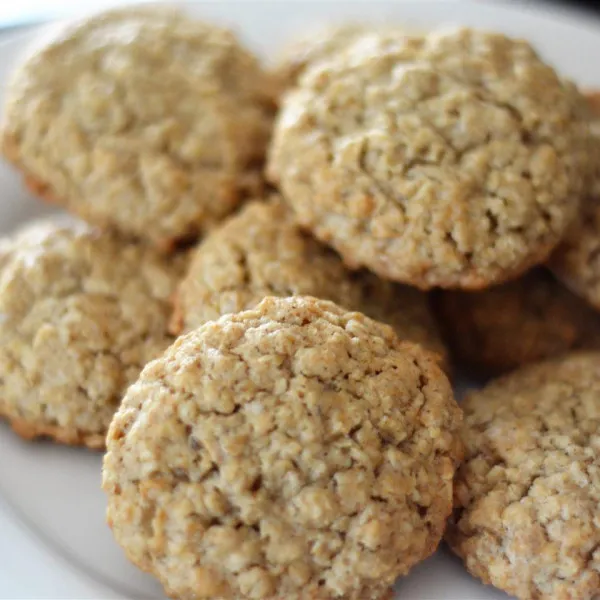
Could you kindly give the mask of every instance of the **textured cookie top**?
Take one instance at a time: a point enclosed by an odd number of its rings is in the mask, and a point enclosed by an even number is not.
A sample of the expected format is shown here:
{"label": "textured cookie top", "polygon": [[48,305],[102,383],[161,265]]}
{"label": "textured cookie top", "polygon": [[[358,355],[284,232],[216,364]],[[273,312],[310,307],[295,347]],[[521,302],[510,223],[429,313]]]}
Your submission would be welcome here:
{"label": "textured cookie top", "polygon": [[350,303],[356,302],[356,295],[347,271],[335,253],[329,250],[304,233],[292,222],[289,212],[276,196],[269,203],[253,202],[208,235],[193,253],[188,272],[178,288],[177,299],[178,310],[173,323],[174,332],[188,331],[225,314],[252,308],[266,296],[310,295],[340,302],[346,297]]}
{"label": "textured cookie top", "polygon": [[458,472],[455,487],[455,510],[447,536],[452,547],[464,559],[469,570],[485,581],[521,599],[588,600],[600,594],[600,524],[598,520],[600,497],[600,353],[580,354],[528,367],[496,381],[468,397],[462,405],[465,412],[463,439],[466,446],[466,458]]}
{"label": "textured cookie top", "polygon": [[587,194],[582,203],[582,208],[578,219],[570,229],[566,237],[551,258],[550,265],[555,274],[571,289],[598,309],[600,309],[600,263],[598,259],[600,255],[600,92],[587,94],[587,100],[592,112],[591,117],[592,122],[593,144],[592,157],[595,169]]}
{"label": "textured cookie top", "polygon": [[464,29],[395,39],[374,34],[362,37],[353,46],[306,71],[298,88],[287,95],[279,117],[270,154],[269,177],[281,187],[301,223],[338,251],[350,266],[364,265],[382,276],[426,288],[433,286],[479,288],[513,277],[548,256],[575,215],[589,163],[585,152],[590,144],[584,105],[577,91],[543,63],[527,43],[502,36]]}
{"label": "textured cookie top", "polygon": [[21,169],[33,190],[95,224],[107,225],[161,244],[196,233],[234,210],[244,187],[256,180],[272,124],[272,84],[259,65],[228,30],[191,20],[175,10],[153,7],[109,11],[75,24],[33,54],[14,75],[8,93],[2,140],[5,155]]}
{"label": "textured cookie top", "polygon": [[386,597],[393,580],[435,549],[450,508],[453,471],[461,450],[456,440],[461,418],[448,381],[430,355],[411,344],[399,342],[391,328],[327,302],[298,296],[290,299],[267,298],[253,310],[223,317],[179,338],[161,358],[149,364],[127,394],[109,432],[102,484],[109,497],[108,517],[117,539],[132,561],[159,577],[168,594],[183,598],[261,598],[374,600]]}
{"label": "textured cookie top", "polygon": [[161,259],[154,251],[136,244],[124,243],[80,224],[60,225],[45,223],[31,226],[3,241],[0,247],[0,412],[11,421],[16,430],[26,436],[49,435],[62,442],[102,447],[109,423],[127,385],[136,379],[145,363],[163,351],[172,339],[167,334],[169,299],[183,265]]}
{"label": "textured cookie top", "polygon": [[446,352],[424,294],[414,289],[384,281],[366,272],[350,273],[336,254],[300,230],[278,197],[274,197],[270,203],[253,202],[206,237],[194,253],[187,273],[178,288],[172,331],[176,334],[193,329],[222,315],[255,307],[266,296],[310,295],[330,300],[392,326],[401,339],[416,342],[437,353],[444,363],[447,359]]}
{"label": "textured cookie top", "polygon": [[500,373],[533,362],[564,353],[573,348],[600,348],[600,317],[581,300],[561,285],[546,271],[540,268],[532,271],[518,280],[477,292],[444,291],[436,295],[435,302],[441,325],[458,360],[485,373]]}

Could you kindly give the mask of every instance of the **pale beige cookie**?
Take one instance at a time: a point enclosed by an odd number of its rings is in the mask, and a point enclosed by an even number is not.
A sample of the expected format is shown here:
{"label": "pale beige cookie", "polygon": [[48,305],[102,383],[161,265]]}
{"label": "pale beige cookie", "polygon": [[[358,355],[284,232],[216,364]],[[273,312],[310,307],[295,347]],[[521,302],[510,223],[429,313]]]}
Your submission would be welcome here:
{"label": "pale beige cookie", "polygon": [[574,223],[564,241],[553,254],[550,263],[551,270],[572,290],[593,305],[596,309],[600,310],[600,92],[587,94],[588,103],[592,112],[592,132],[594,136],[593,157],[595,172],[587,195],[583,200],[581,212],[578,220]]}
{"label": "pale beige cookie", "polygon": [[480,288],[513,278],[531,266],[545,260],[575,216],[588,168],[589,135],[584,102],[574,86],[561,80],[551,67],[547,66],[527,43],[500,35],[463,29],[395,39],[374,34],[362,37],[348,49],[308,69],[297,88],[286,95],[271,145],[268,173],[293,208],[299,222],[337,250],[350,267],[365,266],[381,276],[421,287]]}
{"label": "pale beige cookie", "polygon": [[452,352],[458,362],[481,373],[496,374],[563,353],[576,348],[600,349],[600,316],[558,282],[544,269],[538,268],[515,281],[477,292],[444,291],[435,295],[435,307]]}
{"label": "pale beige cookie", "polygon": [[172,340],[167,331],[170,297],[183,267],[178,257],[163,259],[152,250],[137,244],[122,242],[107,234],[101,234],[83,224],[59,225],[48,223],[33,225],[2,241],[0,266],[0,415],[9,421],[16,432],[26,438],[48,436],[61,443],[104,448],[106,431],[126,387],[136,379],[145,363],[160,354]]}
{"label": "pale beige cookie", "polygon": [[598,433],[600,426],[600,353],[582,353],[530,366],[489,384],[486,388],[470,395],[462,405],[465,412],[463,439],[466,446],[466,459],[458,471],[455,484],[455,510],[447,531],[447,540],[472,574],[522,600],[591,600],[600,594],[600,522],[597,515],[600,502],[600,447]]}
{"label": "pale beige cookie", "polygon": [[128,392],[110,428],[103,471],[103,487],[108,496],[108,521],[130,560],[159,579],[168,594],[183,600],[200,599],[377,600],[388,597],[393,581],[435,550],[451,509],[452,478],[462,450],[457,440],[461,417],[448,381],[431,355],[413,344],[400,342],[391,328],[357,313],[350,313],[332,303],[307,297],[267,298],[252,310],[222,317],[178,339],[161,358],[149,364]]}
{"label": "pale beige cookie", "polygon": [[179,239],[194,236],[231,212],[241,200],[246,188],[253,188],[260,183],[260,170],[272,123],[274,88],[270,78],[230,31],[192,20],[172,8],[140,7],[108,11],[67,28],[23,63],[9,85],[1,142],[5,156],[21,170],[29,187],[44,199],[62,206],[94,224],[111,227],[167,247]]}
{"label": "pale beige cookie", "polygon": [[376,320],[392,325],[401,339],[416,342],[437,353],[445,365],[447,354],[429,307],[427,296],[417,290],[389,282],[385,282],[366,272],[350,273],[336,254],[300,230],[292,221],[289,212],[277,196],[270,203],[253,202],[206,237],[194,252],[186,275],[178,287],[175,303],[176,308],[170,329],[175,334],[188,331],[225,314],[252,308],[266,296],[312,295],[333,301],[352,310],[357,310]]}

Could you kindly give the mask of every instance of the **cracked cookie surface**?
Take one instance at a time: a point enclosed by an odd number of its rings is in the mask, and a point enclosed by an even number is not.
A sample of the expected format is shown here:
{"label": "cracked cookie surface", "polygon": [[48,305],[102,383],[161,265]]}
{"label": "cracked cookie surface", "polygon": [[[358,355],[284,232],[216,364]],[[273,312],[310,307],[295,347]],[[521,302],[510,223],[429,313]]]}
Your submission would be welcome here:
{"label": "cracked cookie surface", "polygon": [[383,277],[419,286],[478,289],[516,276],[547,258],[576,214],[585,179],[589,173],[589,134],[584,101],[573,85],[560,79],[527,43],[496,34],[465,29],[396,39],[372,34],[362,38],[345,51],[307,70],[298,87],[286,95],[275,129],[267,173],[293,208],[298,221],[338,251],[349,267],[365,266]]}
{"label": "cracked cookie surface", "polygon": [[475,369],[481,374],[498,374],[578,348],[600,349],[600,317],[587,304],[564,287],[544,269],[537,268],[517,280],[477,292],[444,291],[435,295],[435,310],[450,347],[458,362]]}
{"label": "cracked cookie surface", "polygon": [[180,257],[162,258],[153,250],[137,244],[123,242],[81,224],[58,225],[49,222],[34,224],[3,240],[0,248],[0,415],[8,420],[15,431],[26,438],[48,436],[61,443],[99,448],[104,448],[106,431],[126,387],[135,380],[146,363],[160,354],[173,341],[166,331],[170,311],[169,298],[183,269]]}
{"label": "cracked cookie surface", "polygon": [[600,594],[600,524],[598,520],[598,507],[600,503],[600,447],[598,433],[600,426],[600,353],[580,353],[530,366],[493,382],[483,389],[470,395],[462,404],[465,416],[462,436],[467,456],[458,471],[455,482],[455,509],[445,536],[453,550],[461,557],[472,574],[522,600],[590,600]]}
{"label": "cracked cookie surface", "polygon": [[572,290],[587,301],[598,310],[600,310],[600,92],[586,94],[588,104],[591,110],[592,132],[593,136],[592,157],[595,169],[591,184],[583,201],[579,217],[569,230],[564,240],[553,254],[549,264],[554,273]]}
{"label": "cracked cookie surface", "polygon": [[108,433],[102,485],[108,496],[108,521],[130,560],[162,581],[167,593],[183,600],[260,598],[376,600],[387,597],[394,580],[435,550],[451,508],[452,478],[462,451],[458,439],[461,416],[448,381],[430,354],[410,343],[400,342],[391,328],[329,302],[306,297],[264,299],[255,309],[223,317],[179,338],[162,357],[146,366],[137,382],[130,387]]}
{"label": "cracked cookie surface", "polygon": [[39,196],[64,207],[93,224],[116,229],[166,247],[180,239],[194,236],[233,211],[246,191],[259,185],[261,165],[273,121],[273,92],[271,79],[230,31],[192,20],[172,8],[140,7],[108,11],[71,26],[31,56],[14,75],[8,90],[2,136],[3,154],[21,170],[29,187]]}
{"label": "cracked cookie surface", "polygon": [[401,339],[418,343],[439,355],[443,364],[447,363],[447,353],[430,310],[427,296],[417,290],[382,280],[367,272],[350,273],[336,254],[297,227],[279,197],[273,197],[269,203],[253,202],[205,238],[193,254],[186,276],[178,286],[175,302],[176,307],[171,329],[176,334],[193,329],[224,314],[236,312],[254,307],[266,296],[308,295],[330,300],[351,310],[357,310],[374,319],[391,325]]}

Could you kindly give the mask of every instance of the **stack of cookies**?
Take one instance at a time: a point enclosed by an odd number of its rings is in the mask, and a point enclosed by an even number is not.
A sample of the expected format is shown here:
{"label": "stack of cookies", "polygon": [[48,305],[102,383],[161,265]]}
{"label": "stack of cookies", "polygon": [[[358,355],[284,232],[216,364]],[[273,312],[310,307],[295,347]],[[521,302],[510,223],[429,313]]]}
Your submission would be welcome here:
{"label": "stack of cookies", "polygon": [[[409,35],[399,27],[380,28],[347,24],[307,35],[289,46],[275,69],[267,70],[231,32],[170,9],[149,7],[113,10],[69,26],[24,61],[10,84],[1,136],[2,150],[35,195],[71,212],[71,222],[36,222],[0,242],[0,413],[23,438],[49,437],[58,442],[106,450],[103,469],[109,524],[130,561],[157,578],[171,597],[182,599],[386,600],[396,579],[434,552],[444,535],[472,574],[522,599],[590,599],[600,593],[600,351],[600,236],[600,135],[594,131],[600,103],[562,78],[524,41],[464,28]],[[447,376],[465,366],[485,375],[505,374],[457,405]]]}

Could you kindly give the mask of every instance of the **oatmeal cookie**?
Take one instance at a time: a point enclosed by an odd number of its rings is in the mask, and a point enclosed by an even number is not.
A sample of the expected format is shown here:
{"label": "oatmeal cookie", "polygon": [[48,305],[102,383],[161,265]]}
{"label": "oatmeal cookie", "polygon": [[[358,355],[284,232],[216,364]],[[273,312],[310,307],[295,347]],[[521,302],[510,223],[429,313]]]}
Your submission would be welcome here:
{"label": "oatmeal cookie", "polygon": [[562,282],[600,311],[600,92],[588,93],[587,100],[592,112],[593,154],[595,172],[589,187],[589,191],[583,201],[579,218],[573,225],[563,242],[554,253],[549,263],[552,270]]}
{"label": "oatmeal cookie", "polygon": [[29,187],[39,196],[64,207],[94,225],[107,226],[167,248],[179,239],[192,237],[230,213],[240,201],[246,189],[259,185],[261,165],[272,125],[274,89],[270,78],[230,31],[192,20],[176,10],[154,7],[139,7],[109,11],[72,25],[26,60],[12,79],[8,92],[1,141],[4,155],[21,170]]}
{"label": "oatmeal cookie", "polygon": [[600,522],[597,515],[600,502],[600,448],[598,434],[600,427],[600,353],[582,353],[530,366],[493,382],[483,389],[470,395],[463,404],[465,419],[462,438],[466,446],[466,458],[457,474],[455,486],[455,510],[447,532],[447,540],[454,551],[461,557],[472,574],[522,600],[590,600],[600,595]]}
{"label": "oatmeal cookie", "polygon": [[446,377],[429,354],[413,344],[399,341],[392,329],[357,313],[350,313],[332,303],[307,297],[281,298],[268,297],[252,310],[225,316],[179,338],[161,358],[149,364],[128,391],[110,428],[103,470],[103,487],[108,496],[108,520],[118,541],[131,561],[157,577],[170,595],[182,599],[320,599],[375,600],[387,597],[394,580],[436,549],[452,502],[452,478],[462,450],[457,437],[462,417]]}
{"label": "oatmeal cookie", "polygon": [[537,268],[517,280],[478,292],[445,291],[435,295],[434,303],[441,325],[453,353],[458,361],[485,374],[497,374],[578,348],[600,349],[600,317],[581,300],[561,285],[544,269]]}
{"label": "oatmeal cookie", "polygon": [[589,134],[584,101],[573,85],[562,80],[525,42],[490,33],[465,29],[392,39],[372,34],[361,38],[348,49],[308,69],[297,88],[286,95],[274,132],[267,174],[281,188],[299,223],[338,251],[350,267],[365,266],[380,276],[424,288],[439,287],[478,289],[513,278],[548,257],[575,216],[589,168]]}
{"label": "oatmeal cookie", "polygon": [[135,380],[146,363],[160,354],[173,341],[167,332],[170,296],[183,267],[178,258],[163,259],[151,249],[137,244],[123,242],[80,223],[60,225],[49,223],[35,224],[4,240],[0,248],[0,415],[8,420],[16,432],[26,438],[48,436],[61,443],[104,448],[106,431],[126,387]]}
{"label": "oatmeal cookie", "polygon": [[336,254],[299,229],[290,218],[290,214],[278,197],[273,197],[270,203],[253,202],[219,228],[210,233],[195,251],[187,274],[178,287],[171,330],[175,335],[190,330],[225,314],[252,308],[267,296],[311,295],[333,301],[350,309],[359,311],[374,319],[392,325],[401,339],[416,342],[439,355],[443,364],[447,364],[447,354],[428,304],[427,296],[417,290],[382,280],[366,272],[350,273]]}

